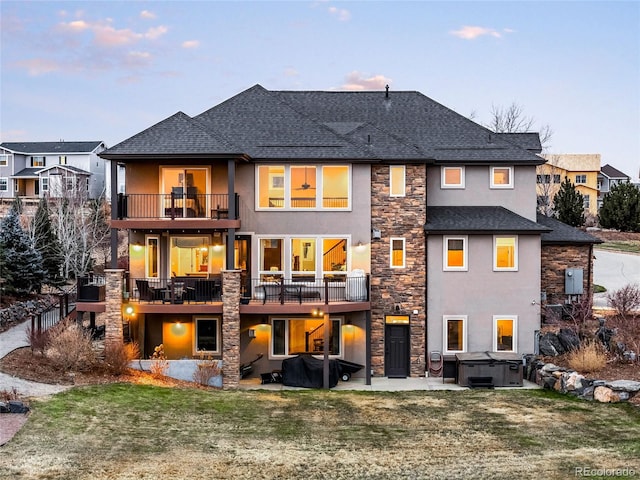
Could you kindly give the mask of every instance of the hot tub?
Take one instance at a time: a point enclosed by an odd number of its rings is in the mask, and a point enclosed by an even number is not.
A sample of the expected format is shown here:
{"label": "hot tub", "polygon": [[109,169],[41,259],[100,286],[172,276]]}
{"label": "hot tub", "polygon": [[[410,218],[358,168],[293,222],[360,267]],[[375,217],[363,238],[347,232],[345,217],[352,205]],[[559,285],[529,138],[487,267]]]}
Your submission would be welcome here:
{"label": "hot tub", "polygon": [[456,360],[458,376],[458,384],[462,386],[473,386],[478,383],[484,386],[506,387],[511,386],[523,386],[523,363],[522,356],[516,353],[510,352],[470,352],[456,354]]}

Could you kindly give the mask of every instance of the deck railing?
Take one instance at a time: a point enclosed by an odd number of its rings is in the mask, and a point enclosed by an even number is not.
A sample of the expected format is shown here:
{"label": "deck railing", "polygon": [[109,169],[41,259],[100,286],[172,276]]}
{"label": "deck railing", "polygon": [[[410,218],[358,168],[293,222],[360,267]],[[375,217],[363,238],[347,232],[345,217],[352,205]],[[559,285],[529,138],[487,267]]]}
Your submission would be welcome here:
{"label": "deck railing", "polygon": [[317,303],[350,302],[364,302],[369,301],[370,282],[369,275],[356,277],[344,277],[340,280],[329,278],[302,278],[284,279],[278,276],[264,277],[251,280],[251,301],[264,303],[278,303],[282,304],[289,303]]}
{"label": "deck railing", "polygon": [[235,203],[235,210],[236,214],[234,220],[238,218],[239,198],[238,194],[171,194],[118,194],[116,206],[118,219],[164,219],[187,218],[218,219],[229,218],[229,205],[230,197]]}

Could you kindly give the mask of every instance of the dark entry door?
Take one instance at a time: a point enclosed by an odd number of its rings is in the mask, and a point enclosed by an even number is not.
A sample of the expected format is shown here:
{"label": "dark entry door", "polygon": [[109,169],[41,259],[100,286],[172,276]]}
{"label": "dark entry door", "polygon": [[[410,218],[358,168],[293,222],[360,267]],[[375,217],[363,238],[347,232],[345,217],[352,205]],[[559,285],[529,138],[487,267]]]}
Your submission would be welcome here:
{"label": "dark entry door", "polygon": [[385,331],[385,373],[387,377],[406,378],[409,374],[409,325],[391,325],[387,324]]}

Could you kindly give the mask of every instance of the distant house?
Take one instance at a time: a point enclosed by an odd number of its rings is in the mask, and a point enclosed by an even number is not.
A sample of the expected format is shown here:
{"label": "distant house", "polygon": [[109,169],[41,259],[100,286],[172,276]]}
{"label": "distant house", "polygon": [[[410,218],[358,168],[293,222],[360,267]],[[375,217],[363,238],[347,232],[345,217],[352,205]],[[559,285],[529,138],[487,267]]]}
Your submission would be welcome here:
{"label": "distant house", "polygon": [[61,141],[59,142],[5,142],[0,145],[0,198],[14,198],[37,199],[43,197],[60,197],[65,190],[71,189],[86,192],[87,198],[96,198],[110,191],[107,173],[107,162],[98,156],[106,147],[102,141],[89,141],[71,142]]}
{"label": "distant house", "polygon": [[536,189],[539,209],[550,215],[553,204],[553,198],[558,191],[562,182],[567,178],[575,185],[577,191],[584,196],[584,211],[592,215],[597,215],[597,206],[598,191],[597,182],[601,159],[600,154],[546,154],[542,156],[547,160],[546,164],[537,167]]}
{"label": "distant house", "polygon": [[621,183],[625,183],[630,181],[630,177],[624,173],[620,171],[608,164],[602,167],[597,177],[598,195],[598,208],[601,207],[604,196],[609,192],[612,187]]}

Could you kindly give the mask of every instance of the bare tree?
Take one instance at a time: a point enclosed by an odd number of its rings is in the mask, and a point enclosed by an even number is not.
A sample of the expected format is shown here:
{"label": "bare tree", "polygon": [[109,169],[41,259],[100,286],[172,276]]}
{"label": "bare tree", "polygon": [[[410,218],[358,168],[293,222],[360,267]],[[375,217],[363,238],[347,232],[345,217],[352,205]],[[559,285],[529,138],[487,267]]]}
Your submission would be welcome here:
{"label": "bare tree", "polygon": [[549,217],[553,216],[554,210],[554,204],[553,200],[560,188],[562,181],[562,170],[555,165],[554,157],[547,157],[547,163],[536,167],[536,191],[538,200],[537,211]]}
{"label": "bare tree", "polygon": [[553,131],[549,125],[543,125],[536,129],[536,122],[534,118],[526,115],[522,106],[514,102],[507,107],[492,105],[489,122],[485,126],[497,133],[521,133],[538,131],[543,151],[549,149]]}

